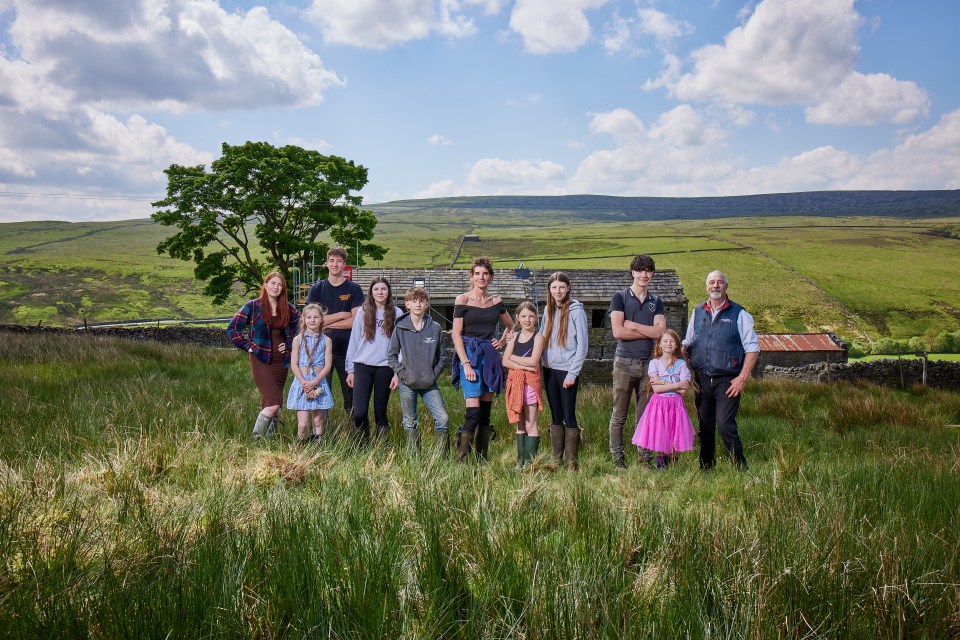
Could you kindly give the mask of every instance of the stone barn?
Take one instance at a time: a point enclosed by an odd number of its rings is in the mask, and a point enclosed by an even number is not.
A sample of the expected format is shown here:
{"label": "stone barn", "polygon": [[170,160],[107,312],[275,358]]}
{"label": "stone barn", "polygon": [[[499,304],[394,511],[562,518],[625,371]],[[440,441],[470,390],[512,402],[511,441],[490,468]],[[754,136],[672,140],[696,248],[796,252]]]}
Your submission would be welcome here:
{"label": "stone barn", "polygon": [[805,333],[801,334],[758,334],[760,346],[760,354],[754,373],[761,376],[765,367],[769,365],[780,367],[797,367],[819,363],[846,363],[848,354],[844,347],[829,334],[823,333]]}

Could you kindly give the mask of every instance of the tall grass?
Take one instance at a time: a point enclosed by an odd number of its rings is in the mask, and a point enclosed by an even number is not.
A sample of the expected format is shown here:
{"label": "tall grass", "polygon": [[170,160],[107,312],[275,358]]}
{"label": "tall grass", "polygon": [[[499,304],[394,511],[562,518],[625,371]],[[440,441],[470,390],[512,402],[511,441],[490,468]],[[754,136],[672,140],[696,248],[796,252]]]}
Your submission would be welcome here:
{"label": "tall grass", "polygon": [[[752,471],[741,475],[726,466],[702,475],[691,453],[660,474],[634,463],[626,473],[615,473],[606,453],[607,388],[583,389],[581,417],[585,429],[580,472],[554,471],[544,450],[529,470],[517,471],[501,409],[495,411],[500,432],[487,466],[462,466],[434,457],[429,432],[421,455],[408,455],[398,428],[387,441],[359,452],[338,434],[316,449],[295,446],[291,415],[283,437],[259,444],[247,437],[257,401],[244,359],[232,351],[122,343],[104,339],[3,336],[0,353],[0,634],[5,636],[114,637],[565,638],[574,637],[960,637],[960,481],[960,433],[943,427],[960,419],[960,393],[887,391],[875,387],[753,383],[744,401],[740,425]],[[444,388],[452,416],[462,415],[462,400]],[[333,410],[333,428],[346,431],[342,411]],[[399,426],[399,409],[393,400],[390,419]]]}

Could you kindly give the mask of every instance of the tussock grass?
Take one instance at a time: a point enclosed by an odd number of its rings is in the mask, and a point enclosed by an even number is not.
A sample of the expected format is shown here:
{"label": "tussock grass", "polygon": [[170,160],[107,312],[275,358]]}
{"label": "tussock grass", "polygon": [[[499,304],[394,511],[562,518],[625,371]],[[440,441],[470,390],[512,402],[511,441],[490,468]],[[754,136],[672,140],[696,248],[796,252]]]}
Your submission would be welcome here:
{"label": "tussock grass", "polygon": [[[349,443],[343,411],[333,410],[328,438],[320,447],[296,445],[292,415],[276,439],[256,443],[247,435],[258,405],[245,361],[233,352],[98,340],[5,336],[0,350],[0,636],[528,638],[611,637],[960,637],[960,432],[942,426],[958,421],[960,394],[941,391],[890,391],[867,386],[753,382],[743,403],[741,429],[752,471],[740,475],[727,465],[703,475],[691,453],[660,474],[632,462],[627,473],[614,473],[606,448],[609,388],[584,388],[580,395],[585,436],[579,473],[553,469],[546,443],[530,470],[516,470],[512,442],[498,406],[499,432],[488,464],[463,466],[435,457],[433,434],[426,430],[420,455],[409,453],[398,427],[384,441],[361,451]],[[445,387],[451,416],[462,415],[462,400]],[[399,427],[399,409],[393,400],[390,419]]]}

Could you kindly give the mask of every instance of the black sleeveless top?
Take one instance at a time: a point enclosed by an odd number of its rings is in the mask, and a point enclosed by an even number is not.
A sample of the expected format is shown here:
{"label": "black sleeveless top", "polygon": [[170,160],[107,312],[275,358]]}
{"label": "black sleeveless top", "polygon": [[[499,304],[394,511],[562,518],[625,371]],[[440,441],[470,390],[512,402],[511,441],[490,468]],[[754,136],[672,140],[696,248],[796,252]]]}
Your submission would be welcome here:
{"label": "black sleeveless top", "polygon": [[536,337],[535,334],[526,342],[520,342],[519,335],[515,342],[513,354],[519,357],[531,357]]}
{"label": "black sleeveless top", "polygon": [[463,318],[463,336],[484,339],[490,339],[494,337],[497,324],[501,315],[507,311],[505,305],[502,301],[498,304],[485,308],[468,305],[454,305],[454,318]]}

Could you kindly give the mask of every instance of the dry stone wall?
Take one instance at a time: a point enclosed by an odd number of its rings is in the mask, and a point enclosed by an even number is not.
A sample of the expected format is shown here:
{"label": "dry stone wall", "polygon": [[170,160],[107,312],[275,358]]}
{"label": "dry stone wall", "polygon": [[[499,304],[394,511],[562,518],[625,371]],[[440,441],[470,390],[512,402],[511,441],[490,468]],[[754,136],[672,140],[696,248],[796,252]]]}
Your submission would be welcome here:
{"label": "dry stone wall", "polygon": [[[764,379],[791,379],[810,382],[864,381],[887,387],[908,388],[922,384],[923,374],[923,361],[918,359],[883,359],[871,361],[827,364],[821,363],[798,367],[766,366],[763,372]],[[960,390],[960,362],[931,360],[927,364],[927,385],[934,388]]]}

